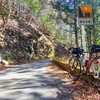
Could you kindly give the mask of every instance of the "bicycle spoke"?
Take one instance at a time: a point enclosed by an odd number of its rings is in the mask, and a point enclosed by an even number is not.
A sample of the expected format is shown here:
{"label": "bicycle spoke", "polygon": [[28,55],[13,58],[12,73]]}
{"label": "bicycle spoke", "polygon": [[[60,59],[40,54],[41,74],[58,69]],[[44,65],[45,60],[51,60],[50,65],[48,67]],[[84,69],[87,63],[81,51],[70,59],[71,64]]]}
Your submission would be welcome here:
{"label": "bicycle spoke", "polygon": [[75,56],[73,57],[69,60],[69,67],[68,71],[69,77],[73,79],[77,77],[78,75],[79,73],[80,75],[80,67],[81,65],[79,59]]}

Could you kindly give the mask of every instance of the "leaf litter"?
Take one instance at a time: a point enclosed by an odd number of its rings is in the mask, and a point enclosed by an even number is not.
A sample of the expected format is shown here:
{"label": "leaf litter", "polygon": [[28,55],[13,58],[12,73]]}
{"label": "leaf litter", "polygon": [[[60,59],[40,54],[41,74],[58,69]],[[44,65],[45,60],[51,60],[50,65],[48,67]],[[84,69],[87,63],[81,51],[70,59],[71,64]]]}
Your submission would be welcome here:
{"label": "leaf litter", "polygon": [[[83,80],[80,80],[76,81],[73,85],[73,81],[69,78],[68,73],[69,72],[65,71],[59,66],[53,62],[49,63],[46,67],[46,68],[48,72],[49,73],[53,75],[50,77],[57,78],[61,78],[59,79],[63,80],[67,82],[62,84],[66,85],[70,85],[69,84],[74,86],[74,88],[71,87],[71,88],[67,90],[67,93],[72,93],[72,96],[70,100],[100,100],[100,94],[95,90],[97,89],[91,88],[88,84],[88,83]],[[61,94],[61,95],[65,96],[65,94]]]}

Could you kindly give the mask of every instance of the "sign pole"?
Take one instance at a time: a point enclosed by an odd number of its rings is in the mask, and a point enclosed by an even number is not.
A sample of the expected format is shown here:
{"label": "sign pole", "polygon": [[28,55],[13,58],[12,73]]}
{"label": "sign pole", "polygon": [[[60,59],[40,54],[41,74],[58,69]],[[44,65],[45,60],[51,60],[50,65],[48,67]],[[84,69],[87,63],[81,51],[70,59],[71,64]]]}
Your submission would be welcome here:
{"label": "sign pole", "polygon": [[[84,25],[81,25],[82,35],[82,45],[85,52],[86,50],[86,43],[85,36],[85,32]],[[85,60],[86,58],[86,53],[85,55]]]}
{"label": "sign pole", "polygon": [[[92,9],[90,5],[82,5],[78,6],[78,24],[81,25],[82,35],[82,43],[84,51],[86,51],[86,45],[85,36],[85,32],[84,25],[93,25],[92,14]],[[86,59],[86,55],[85,53],[85,57]]]}

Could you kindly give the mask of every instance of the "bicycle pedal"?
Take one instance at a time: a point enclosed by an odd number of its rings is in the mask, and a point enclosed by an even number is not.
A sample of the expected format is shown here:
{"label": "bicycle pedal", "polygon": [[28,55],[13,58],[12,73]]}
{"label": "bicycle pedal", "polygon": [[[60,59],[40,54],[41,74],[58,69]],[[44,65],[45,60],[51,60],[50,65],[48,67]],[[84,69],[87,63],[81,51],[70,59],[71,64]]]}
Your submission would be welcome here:
{"label": "bicycle pedal", "polygon": [[76,74],[74,79],[73,80],[73,81],[77,81],[80,77],[80,74]]}
{"label": "bicycle pedal", "polygon": [[86,72],[85,72],[83,73],[82,74],[82,75],[86,75]]}
{"label": "bicycle pedal", "polygon": [[80,77],[80,74],[77,74],[74,76],[79,77]]}

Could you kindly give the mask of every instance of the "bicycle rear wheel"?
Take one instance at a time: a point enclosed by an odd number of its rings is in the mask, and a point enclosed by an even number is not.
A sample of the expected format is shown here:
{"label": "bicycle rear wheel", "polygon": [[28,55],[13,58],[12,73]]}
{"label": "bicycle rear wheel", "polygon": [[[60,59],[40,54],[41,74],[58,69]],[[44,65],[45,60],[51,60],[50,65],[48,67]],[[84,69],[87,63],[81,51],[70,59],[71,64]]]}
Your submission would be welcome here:
{"label": "bicycle rear wheel", "polygon": [[94,88],[95,87],[100,88],[100,56],[93,58],[95,59],[93,62],[92,60],[88,70],[87,75],[88,81],[90,86]]}
{"label": "bicycle rear wheel", "polygon": [[69,61],[68,74],[71,79],[74,79],[78,77],[81,72],[81,63],[78,57],[76,56],[72,56]]}

